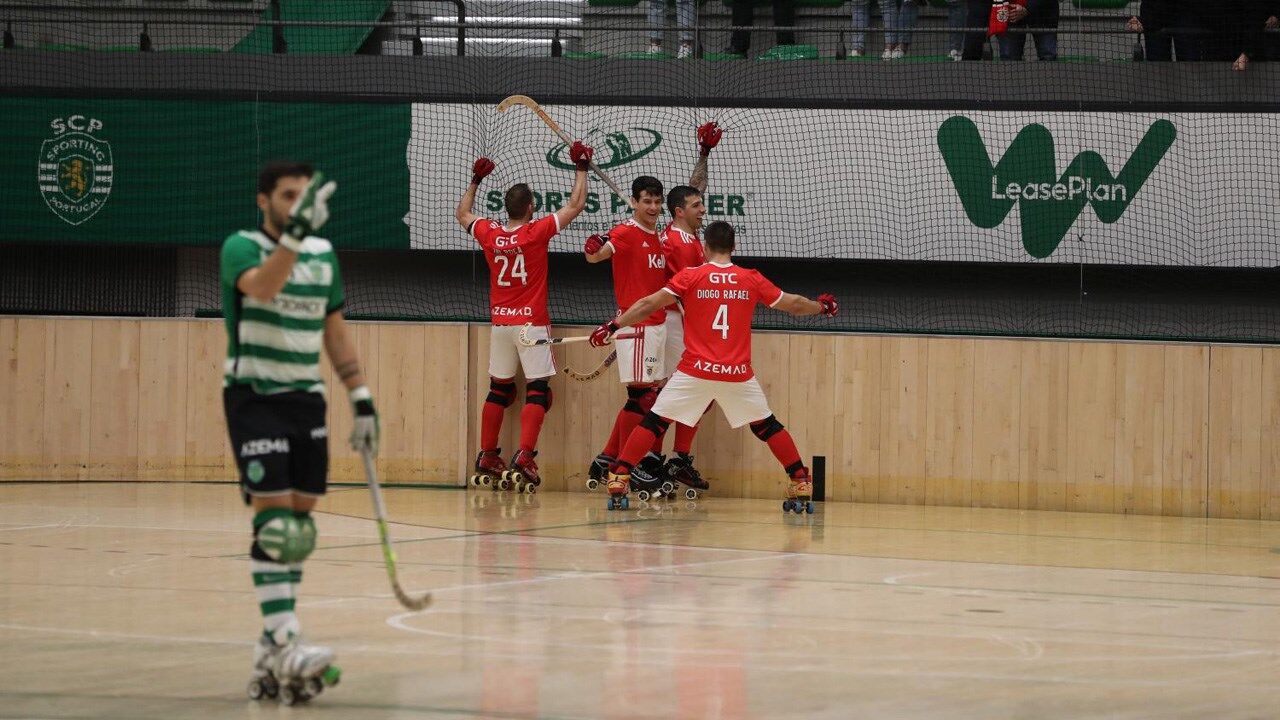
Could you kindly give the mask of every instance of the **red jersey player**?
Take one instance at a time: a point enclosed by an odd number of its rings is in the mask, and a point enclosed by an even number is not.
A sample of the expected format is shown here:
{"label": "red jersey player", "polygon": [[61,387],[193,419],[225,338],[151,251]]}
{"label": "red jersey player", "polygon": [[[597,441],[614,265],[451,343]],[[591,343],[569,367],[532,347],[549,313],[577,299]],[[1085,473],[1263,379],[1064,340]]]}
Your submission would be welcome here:
{"label": "red jersey player", "polygon": [[[619,313],[626,311],[634,302],[660,289],[670,276],[666,268],[667,251],[657,225],[663,202],[663,185],[657,178],[642,176],[633,181],[631,203],[634,216],[605,235],[591,235],[583,249],[590,263],[612,260],[615,297]],[[590,465],[588,488],[603,480],[621,445],[656,400],[659,385],[671,373],[666,355],[671,344],[667,336],[672,324],[680,328],[679,315],[673,318],[660,309],[636,324],[633,331],[617,338],[616,349],[620,379],[627,388],[628,399],[616,419],[605,448]],[[699,197],[706,184],[708,154],[719,141],[721,132],[715,123],[706,123],[698,129],[700,156],[690,179],[691,191]],[[646,460],[655,475],[662,471],[660,436],[655,441],[652,454]]]}
{"label": "red jersey player", "polygon": [[625,508],[632,468],[673,420],[690,425],[695,424],[711,401],[719,404],[732,428],[750,424],[753,434],[767,443],[790,477],[790,486],[783,510],[812,513],[810,476],[790,435],[771,412],[751,365],[751,323],[755,306],[761,304],[795,315],[835,315],[839,306],[831,294],[823,294],[815,301],[783,292],[756,271],[733,265],[734,231],[730,224],[717,220],[706,231],[707,264],[681,271],[661,290],[634,303],[626,312],[596,329],[589,340],[593,346],[605,346],[620,328],[639,321],[654,311],[681,300],[685,310],[686,348],[676,371],[653,406],[625,442],[624,448],[608,474],[609,509]]}
{"label": "red jersey player", "polygon": [[[545,414],[551,408],[552,396],[547,378],[557,374],[550,346],[525,347],[517,340],[522,327],[531,323],[528,333],[533,338],[549,338],[550,317],[547,309],[548,247],[550,240],[582,212],[586,203],[587,171],[593,149],[575,141],[569,154],[576,167],[573,189],[564,208],[533,222],[533,194],[527,183],[516,184],[506,191],[504,202],[509,220],[508,225],[476,216],[471,210],[480,183],[495,167],[489,158],[478,158],[473,167],[473,177],[456,210],[456,219],[479,242],[489,266],[491,329],[489,374],[490,389],[482,411],[481,440],[472,485],[490,485],[496,480],[501,490],[513,485],[518,490],[531,492],[541,483],[534,457],[537,440]],[[515,401],[515,375],[519,366],[527,379],[525,404],[521,413],[520,445],[508,468],[502,461],[497,443],[505,410]]]}

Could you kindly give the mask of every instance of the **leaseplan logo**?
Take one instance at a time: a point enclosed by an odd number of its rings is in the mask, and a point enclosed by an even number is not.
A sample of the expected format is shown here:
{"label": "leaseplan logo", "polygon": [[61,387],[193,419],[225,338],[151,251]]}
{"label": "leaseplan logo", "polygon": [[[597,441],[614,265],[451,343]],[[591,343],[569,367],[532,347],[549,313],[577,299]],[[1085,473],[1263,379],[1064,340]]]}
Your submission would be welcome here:
{"label": "leaseplan logo", "polygon": [[[632,128],[627,130],[606,133],[594,128],[584,140],[595,148],[594,162],[602,171],[621,166],[642,158],[656,149],[662,142],[662,135],[655,130],[644,128]],[[550,149],[546,156],[548,163],[557,168],[573,170],[574,166],[569,160],[568,145],[561,143]]]}
{"label": "leaseplan logo", "polygon": [[978,227],[993,228],[1001,224],[1015,204],[1020,203],[1022,241],[1029,255],[1044,259],[1055,251],[1088,203],[1100,220],[1109,224],[1118,221],[1177,138],[1174,126],[1167,120],[1154,121],[1117,176],[1113,176],[1104,159],[1095,151],[1080,152],[1061,175],[1056,172],[1054,140],[1048,129],[1038,124],[1026,125],[994,166],[974,122],[965,116],[954,116],[945,121],[938,131],[937,143],[968,218]]}

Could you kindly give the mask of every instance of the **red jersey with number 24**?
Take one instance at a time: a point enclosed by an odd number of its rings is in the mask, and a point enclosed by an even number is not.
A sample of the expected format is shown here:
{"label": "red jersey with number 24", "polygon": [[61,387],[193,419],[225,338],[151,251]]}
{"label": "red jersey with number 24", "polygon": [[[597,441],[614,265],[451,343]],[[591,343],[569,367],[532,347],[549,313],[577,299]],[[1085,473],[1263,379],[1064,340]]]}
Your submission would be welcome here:
{"label": "red jersey with number 24", "polygon": [[[657,232],[647,231],[632,220],[627,220],[608,231],[609,243],[614,251],[611,259],[615,298],[621,314],[637,301],[662,289],[667,279],[664,248]],[[662,325],[665,320],[666,312],[663,308],[635,325],[640,326]]]}
{"label": "red jersey with number 24", "polygon": [[491,324],[502,326],[532,324],[536,326],[551,325],[547,305],[548,279],[548,248],[550,240],[559,232],[558,218],[552,214],[510,230],[493,220],[479,219],[472,224],[471,232],[483,249],[490,271],[490,298]]}
{"label": "red jersey with number 24", "polygon": [[772,307],[782,299],[783,292],[757,271],[733,265],[708,262],[698,267],[681,270],[665,285],[665,290],[680,299],[684,307],[684,328],[685,350],[677,369],[693,377],[717,381],[740,382],[751,379],[754,375],[751,365],[751,327],[755,306],[761,304]]}

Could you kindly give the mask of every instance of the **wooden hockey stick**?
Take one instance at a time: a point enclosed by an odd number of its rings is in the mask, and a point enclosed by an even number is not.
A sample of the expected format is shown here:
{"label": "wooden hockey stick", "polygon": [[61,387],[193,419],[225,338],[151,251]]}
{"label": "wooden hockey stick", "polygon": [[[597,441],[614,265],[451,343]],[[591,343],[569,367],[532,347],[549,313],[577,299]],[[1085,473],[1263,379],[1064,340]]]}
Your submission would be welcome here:
{"label": "wooden hockey stick", "polygon": [[432,598],[430,593],[423,594],[420,598],[412,598],[403,590],[398,581],[396,567],[396,555],[392,547],[387,526],[385,507],[378,482],[371,452],[367,448],[361,452],[367,481],[372,495],[377,524],[387,572],[395,596],[405,608],[415,611],[423,610],[431,604]]}
{"label": "wooden hockey stick", "polygon": [[[527,107],[533,112],[568,146],[572,145],[573,140],[540,106],[537,102],[525,95],[514,95],[506,98],[497,105],[498,112],[504,112],[511,107],[518,104]],[[593,159],[589,164],[590,169],[607,184],[618,197],[625,198],[630,197],[621,190],[617,184],[597,166]]]}
{"label": "wooden hockey stick", "polygon": [[526,323],[521,329],[518,334],[518,341],[522,346],[529,347],[535,347],[549,345],[566,344],[580,342],[584,342],[590,340],[590,336],[581,336],[550,338],[531,338],[528,334],[529,330],[532,326],[532,323]]}
{"label": "wooden hockey stick", "polygon": [[567,366],[563,371],[572,379],[582,382],[588,382],[598,377],[617,360],[617,352],[615,350],[610,353],[596,369],[587,373],[580,373]]}

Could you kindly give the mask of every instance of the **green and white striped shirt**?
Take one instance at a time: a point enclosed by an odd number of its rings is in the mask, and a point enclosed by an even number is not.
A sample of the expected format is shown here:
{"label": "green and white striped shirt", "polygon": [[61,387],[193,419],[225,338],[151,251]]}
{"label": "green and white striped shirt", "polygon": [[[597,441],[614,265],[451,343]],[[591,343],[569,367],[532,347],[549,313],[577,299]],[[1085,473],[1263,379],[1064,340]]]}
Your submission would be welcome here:
{"label": "green and white striped shirt", "polygon": [[271,301],[259,301],[239,291],[235,284],[244,272],[263,263],[276,246],[265,234],[257,230],[233,233],[223,244],[221,252],[221,280],[223,309],[228,338],[224,386],[249,385],[255,392],[267,394],[299,390],[324,394],[324,387],[319,367],[325,320],[328,314],[343,307],[344,297],[336,255],[329,241],[314,237],[306,238],[287,282],[281,292]]}

